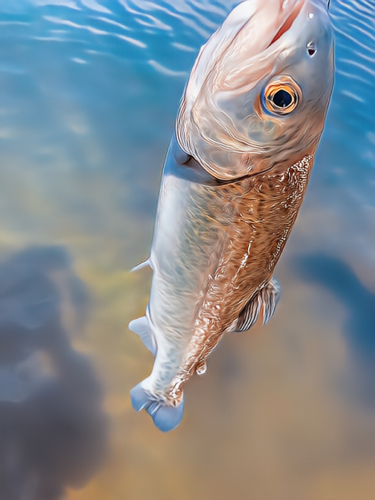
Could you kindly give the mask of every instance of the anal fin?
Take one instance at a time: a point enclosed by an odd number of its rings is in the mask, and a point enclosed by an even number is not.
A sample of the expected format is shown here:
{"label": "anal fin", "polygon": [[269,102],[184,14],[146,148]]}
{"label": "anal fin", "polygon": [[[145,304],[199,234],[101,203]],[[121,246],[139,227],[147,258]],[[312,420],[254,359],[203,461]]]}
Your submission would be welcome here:
{"label": "anal fin", "polygon": [[231,331],[236,332],[243,332],[249,330],[256,322],[262,309],[263,309],[263,324],[267,323],[274,313],[278,302],[280,298],[280,286],[276,280],[273,277],[265,286],[254,295],[250,299],[241,312],[238,318],[232,326]]}
{"label": "anal fin", "polygon": [[134,320],[129,323],[129,329],[140,336],[143,343],[150,352],[154,355],[156,355],[157,347],[155,339],[149,324],[149,319],[145,316]]}

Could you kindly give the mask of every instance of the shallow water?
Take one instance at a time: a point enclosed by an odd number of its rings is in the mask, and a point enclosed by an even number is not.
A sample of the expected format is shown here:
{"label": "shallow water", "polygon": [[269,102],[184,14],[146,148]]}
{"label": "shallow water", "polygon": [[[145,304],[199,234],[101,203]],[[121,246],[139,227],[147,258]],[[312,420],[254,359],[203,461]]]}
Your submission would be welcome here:
{"label": "shallow water", "polygon": [[131,410],[128,390],[147,375],[153,359],[126,326],[130,319],[144,314],[151,275],[146,271],[130,274],[129,269],[148,256],[162,165],[183,87],[200,46],[223,20],[236,1],[26,0],[0,0],[0,278],[0,497],[8,499],[52,500],[63,498],[86,500],[240,500],[375,499],[375,196],[375,114],[373,110],[375,67],[375,1],[332,0],[331,13],[336,35],[336,82],[331,107],[305,202],[276,272],[284,294],[274,318],[266,327],[256,326],[250,333],[226,338],[209,360],[208,374],[187,385],[185,417],[179,428],[166,436],[157,431],[147,415]]}

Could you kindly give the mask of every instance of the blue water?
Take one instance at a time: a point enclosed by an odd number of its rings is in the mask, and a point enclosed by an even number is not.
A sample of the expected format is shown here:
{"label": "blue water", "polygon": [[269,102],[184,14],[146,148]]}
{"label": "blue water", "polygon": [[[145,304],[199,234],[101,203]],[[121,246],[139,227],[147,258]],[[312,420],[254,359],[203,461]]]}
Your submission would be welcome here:
{"label": "blue water", "polygon": [[87,500],[277,500],[375,499],[375,168],[375,118],[374,95],[375,61],[375,2],[371,0],[331,0],[331,14],[336,36],[336,80],[332,102],[305,202],[276,273],[284,294],[274,318],[266,327],[257,326],[249,333],[225,339],[209,360],[208,373],[187,386],[186,414],[180,427],[168,436],[158,432],[146,415],[135,413],[130,406],[128,390],[147,375],[153,359],[126,327],[129,320],[144,313],[151,278],[147,271],[129,275],[128,270],[148,256],[163,160],[183,88],[199,48],[238,2],[220,0],[137,0],[0,0],[0,499],[53,500],[63,498]]}

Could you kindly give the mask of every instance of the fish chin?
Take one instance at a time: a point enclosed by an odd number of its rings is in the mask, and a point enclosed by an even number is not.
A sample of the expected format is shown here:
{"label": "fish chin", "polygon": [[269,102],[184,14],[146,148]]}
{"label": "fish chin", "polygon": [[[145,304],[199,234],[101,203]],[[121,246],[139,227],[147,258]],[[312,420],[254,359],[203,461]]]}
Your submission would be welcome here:
{"label": "fish chin", "polygon": [[[305,154],[312,154],[320,138],[333,84],[332,30],[323,0],[250,0],[242,3],[233,10],[221,27],[202,48],[193,69],[183,97],[176,125],[176,135],[180,146],[188,154],[192,156],[213,176],[222,180],[230,180],[267,170],[279,161],[299,161]],[[288,116],[269,113],[262,104],[262,93],[269,81],[289,77],[301,91],[301,100],[296,110]],[[312,58],[307,51],[307,45],[311,41],[318,46],[318,54]],[[303,125],[308,121],[308,127]]]}

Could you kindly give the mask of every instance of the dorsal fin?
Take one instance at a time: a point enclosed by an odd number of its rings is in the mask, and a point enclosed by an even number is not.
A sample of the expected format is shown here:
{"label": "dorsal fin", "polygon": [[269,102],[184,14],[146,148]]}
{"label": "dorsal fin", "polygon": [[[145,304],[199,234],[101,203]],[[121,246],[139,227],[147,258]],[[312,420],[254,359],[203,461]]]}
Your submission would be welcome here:
{"label": "dorsal fin", "polygon": [[243,332],[249,330],[255,323],[258,320],[261,309],[263,308],[263,324],[267,323],[274,313],[278,302],[280,298],[280,287],[276,279],[272,278],[265,286],[254,295],[250,299],[241,312],[238,318],[231,328],[231,331],[236,332]]}
{"label": "dorsal fin", "polygon": [[154,336],[150,327],[148,318],[145,316],[134,320],[129,323],[129,329],[140,336],[143,343],[150,352],[156,356],[157,346]]}

